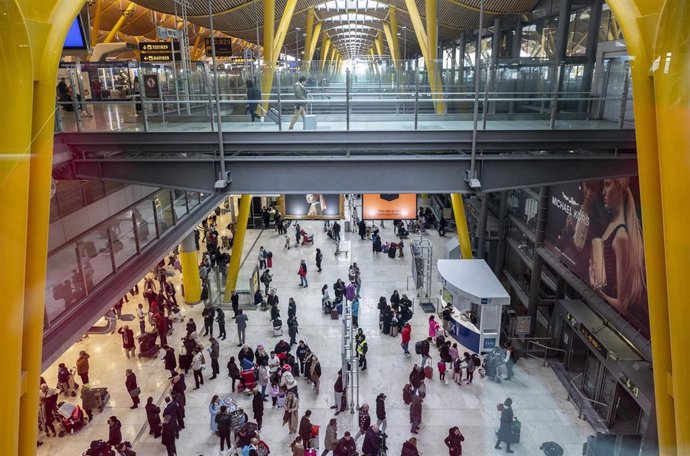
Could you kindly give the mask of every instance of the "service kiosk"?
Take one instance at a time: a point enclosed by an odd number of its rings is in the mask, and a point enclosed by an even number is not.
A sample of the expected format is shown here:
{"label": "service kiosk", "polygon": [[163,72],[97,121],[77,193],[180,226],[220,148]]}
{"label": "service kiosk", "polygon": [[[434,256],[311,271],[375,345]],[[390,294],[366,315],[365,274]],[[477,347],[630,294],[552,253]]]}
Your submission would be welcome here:
{"label": "service kiosk", "polygon": [[498,345],[500,337],[502,306],[510,305],[510,297],[485,261],[477,259],[457,260],[446,259],[437,261],[437,266],[443,286],[440,313],[447,304],[452,304],[452,310],[449,333],[457,342],[473,352],[482,353],[490,351]]}

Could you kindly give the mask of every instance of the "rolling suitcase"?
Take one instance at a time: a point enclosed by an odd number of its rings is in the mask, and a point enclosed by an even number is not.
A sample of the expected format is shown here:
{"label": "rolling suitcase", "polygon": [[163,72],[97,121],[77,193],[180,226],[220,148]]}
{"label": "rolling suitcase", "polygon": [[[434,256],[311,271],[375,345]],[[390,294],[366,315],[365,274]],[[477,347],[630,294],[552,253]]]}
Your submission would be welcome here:
{"label": "rolling suitcase", "polygon": [[191,367],[192,357],[192,355],[184,354],[180,354],[178,357],[178,364],[180,369],[187,370]]}
{"label": "rolling suitcase", "polygon": [[427,379],[431,379],[433,375],[433,369],[431,366],[428,366],[424,367],[424,374]]}
{"label": "rolling suitcase", "polygon": [[270,108],[266,113],[266,116],[272,121],[276,124],[279,124],[279,115],[278,111],[274,108]]}
{"label": "rolling suitcase", "polygon": [[333,320],[338,320],[339,318],[339,313],[336,309],[332,309],[330,313],[332,321]]}
{"label": "rolling suitcase", "polygon": [[303,120],[304,126],[303,130],[316,130],[317,124],[317,120],[316,115],[305,115]]}
{"label": "rolling suitcase", "polygon": [[511,444],[515,443],[515,444],[520,442],[521,425],[520,421],[516,418],[511,424]]}
{"label": "rolling suitcase", "polygon": [[388,257],[393,259],[396,257],[397,247],[396,249],[392,248],[389,248],[388,251]]}

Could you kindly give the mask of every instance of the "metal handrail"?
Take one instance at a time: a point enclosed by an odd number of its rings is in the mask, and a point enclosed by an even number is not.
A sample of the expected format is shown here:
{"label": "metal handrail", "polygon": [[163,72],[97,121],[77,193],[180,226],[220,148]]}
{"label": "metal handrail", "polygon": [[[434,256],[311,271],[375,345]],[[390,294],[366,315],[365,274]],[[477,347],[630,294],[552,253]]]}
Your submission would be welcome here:
{"label": "metal handrail", "polygon": [[[535,346],[544,350],[543,362],[543,366],[547,366],[547,359],[549,351],[550,350],[562,353],[567,356],[567,351],[562,349],[557,348],[548,346],[534,340],[529,340],[527,344],[528,351],[530,348],[530,346]],[[527,352],[526,356],[531,356],[537,359],[542,359],[528,353]]]}
{"label": "metal handrail", "polygon": [[[575,384],[575,382],[578,378],[583,377],[583,373],[580,373],[574,377],[569,382],[570,386],[568,392],[568,401],[570,401],[572,397],[572,392],[573,390],[577,392],[581,399],[579,404],[576,404],[578,408],[578,418],[582,419],[585,415],[582,410],[583,406],[584,400],[588,401],[592,406],[597,405],[605,407],[608,409],[609,405],[605,403],[592,399],[586,396]],[[600,420],[602,419],[599,417],[592,417]],[[577,402],[573,397],[573,403]]]}

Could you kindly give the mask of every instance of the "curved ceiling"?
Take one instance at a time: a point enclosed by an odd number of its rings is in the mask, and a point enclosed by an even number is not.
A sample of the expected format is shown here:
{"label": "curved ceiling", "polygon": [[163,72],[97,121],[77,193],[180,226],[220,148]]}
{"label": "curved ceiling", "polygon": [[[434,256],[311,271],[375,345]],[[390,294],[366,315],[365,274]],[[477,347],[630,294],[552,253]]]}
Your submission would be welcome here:
{"label": "curved ceiling", "polygon": [[[393,5],[397,10],[396,16],[400,33],[407,27],[406,33],[408,54],[414,53],[418,48],[410,17],[407,11],[405,0],[298,0],[284,45],[286,49],[295,51],[298,39],[304,45],[303,33],[305,29],[308,9],[314,6],[317,19],[323,22],[323,32],[330,36],[334,46],[346,57],[352,49],[360,49],[361,45],[353,47],[348,36],[335,36],[335,27],[351,24],[358,30],[366,31],[372,41],[378,32],[383,32],[383,24],[388,18],[388,8]],[[263,35],[263,0],[211,0],[215,29],[252,43],[257,43],[257,28],[260,46]],[[475,30],[479,24],[479,0],[438,0],[438,36],[440,41],[456,40],[462,30]],[[122,29],[123,33],[141,32],[161,14],[172,15],[175,11],[175,0],[134,0],[150,12],[137,15],[138,7]],[[491,24],[495,16],[521,14],[532,11],[539,0],[485,0],[485,17],[484,26]],[[188,12],[188,17],[193,27],[208,27],[208,1],[187,0],[191,6]],[[276,28],[285,8],[287,0],[264,0],[275,2]],[[425,19],[425,0],[415,0],[420,14]],[[112,12],[111,22],[117,21],[118,11],[116,7]],[[116,5],[122,3],[117,0],[104,0]],[[153,31],[141,34],[148,37]],[[298,26],[302,30],[298,33],[294,32]],[[362,25],[372,27],[365,30]],[[103,22],[101,28],[107,30]]]}

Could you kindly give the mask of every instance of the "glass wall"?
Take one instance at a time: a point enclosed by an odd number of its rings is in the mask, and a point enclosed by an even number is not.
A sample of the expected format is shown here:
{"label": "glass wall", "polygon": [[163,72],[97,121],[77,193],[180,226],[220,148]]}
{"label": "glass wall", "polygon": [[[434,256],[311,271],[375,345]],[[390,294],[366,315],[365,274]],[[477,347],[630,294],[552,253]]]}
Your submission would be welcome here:
{"label": "glass wall", "polygon": [[[166,189],[150,196],[115,215],[49,255],[47,268],[45,326],[49,327],[67,310],[77,305],[103,281],[141,253],[165,232],[189,214],[210,196],[192,192],[171,191]],[[173,194],[175,215],[171,203]]]}

